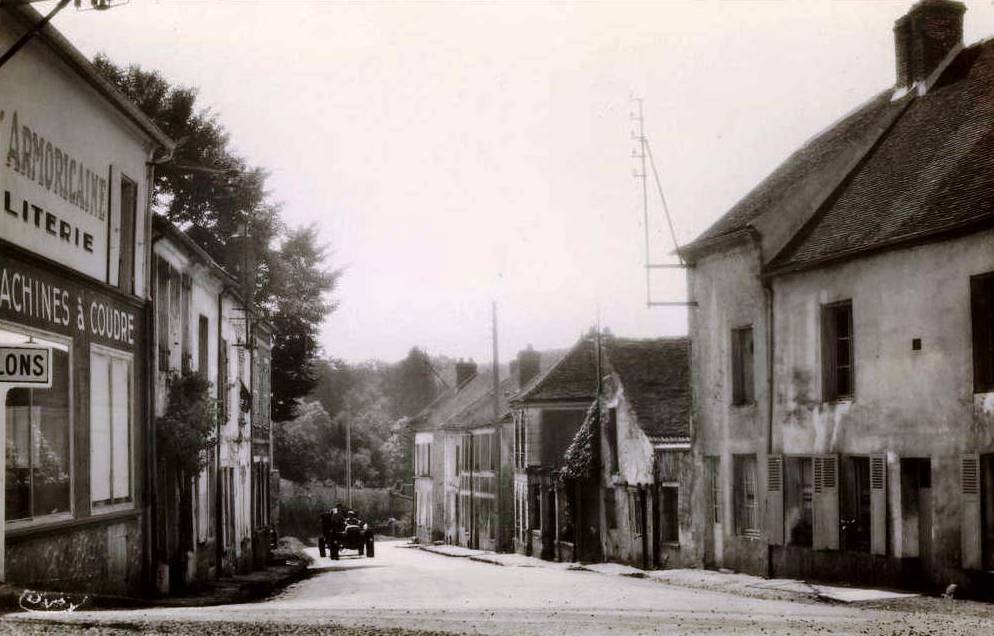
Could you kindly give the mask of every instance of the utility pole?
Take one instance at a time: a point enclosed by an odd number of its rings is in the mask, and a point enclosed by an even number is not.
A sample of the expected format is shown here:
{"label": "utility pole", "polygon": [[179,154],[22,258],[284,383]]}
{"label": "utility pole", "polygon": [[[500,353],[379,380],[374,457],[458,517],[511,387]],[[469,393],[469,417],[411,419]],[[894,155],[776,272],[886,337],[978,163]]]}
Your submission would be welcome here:
{"label": "utility pole", "polygon": [[353,504],[352,487],[351,453],[351,419],[347,417],[346,422],[346,471],[347,493],[347,504],[350,509]]}
{"label": "utility pole", "polygon": [[498,341],[497,304],[494,300],[492,306],[492,364],[493,386],[493,415],[496,434],[496,452],[492,444],[490,450],[491,460],[495,467],[495,490],[494,494],[495,500],[494,513],[496,518],[491,521],[491,527],[495,529],[495,546],[499,552],[503,542],[501,520],[503,516],[502,512],[503,500],[501,496],[502,478],[502,425],[500,421],[499,368]]}

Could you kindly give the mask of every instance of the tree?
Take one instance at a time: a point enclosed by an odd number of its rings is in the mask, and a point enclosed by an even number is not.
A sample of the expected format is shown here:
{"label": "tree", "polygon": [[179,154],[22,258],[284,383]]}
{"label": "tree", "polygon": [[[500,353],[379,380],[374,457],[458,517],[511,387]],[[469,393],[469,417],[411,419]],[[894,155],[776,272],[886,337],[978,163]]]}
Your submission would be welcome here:
{"label": "tree", "polygon": [[389,385],[388,393],[391,397],[393,415],[398,418],[416,415],[436,397],[438,392],[438,386],[431,366],[431,362],[427,354],[415,346],[409,352],[407,356],[391,370],[388,381]]}
{"label": "tree", "polygon": [[327,299],[336,288],[341,275],[341,270],[328,270],[320,268],[327,255],[327,247],[318,243],[316,226],[312,225],[291,230],[273,261],[274,265],[270,286],[265,289],[266,307],[274,328],[272,359],[272,413],[274,421],[288,420],[294,416],[298,397],[306,395],[317,385],[318,377],[314,368],[314,362],[319,354],[318,333],[323,319],[336,308],[337,304]]}
{"label": "tree", "polygon": [[315,226],[287,230],[281,218],[281,205],[267,199],[265,170],[252,166],[229,148],[229,134],[212,111],[198,107],[196,88],[171,85],[159,72],[147,70],[137,65],[119,67],[101,53],[94,59],[95,68],[178,144],[172,157],[156,164],[153,198],[156,210],[185,231],[221,265],[234,262],[228,253],[230,237],[246,233],[255,257],[253,297],[245,300],[261,308],[274,327],[272,359],[273,421],[284,421],[293,418],[298,398],[305,396],[316,384],[313,366],[318,354],[317,334],[321,323],[338,305],[328,297],[335,290],[342,271],[325,267],[328,248],[318,243]]}

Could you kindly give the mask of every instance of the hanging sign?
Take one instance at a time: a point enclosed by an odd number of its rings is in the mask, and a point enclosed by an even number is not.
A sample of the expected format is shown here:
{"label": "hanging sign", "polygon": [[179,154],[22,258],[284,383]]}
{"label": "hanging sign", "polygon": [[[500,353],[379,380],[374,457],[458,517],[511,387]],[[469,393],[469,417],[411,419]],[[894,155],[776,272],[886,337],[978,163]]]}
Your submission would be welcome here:
{"label": "hanging sign", "polygon": [[47,388],[51,386],[51,350],[46,347],[31,345],[24,345],[6,346],[0,345],[0,388],[10,388],[10,385],[25,386],[36,388]]}

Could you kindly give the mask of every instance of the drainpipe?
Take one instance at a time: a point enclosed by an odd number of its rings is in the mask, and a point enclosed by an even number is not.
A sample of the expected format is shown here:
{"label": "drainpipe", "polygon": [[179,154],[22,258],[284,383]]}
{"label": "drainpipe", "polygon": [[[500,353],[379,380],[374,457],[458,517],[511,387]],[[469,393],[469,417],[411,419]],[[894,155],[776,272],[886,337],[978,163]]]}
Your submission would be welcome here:
{"label": "drainpipe", "polygon": [[[774,400],[774,382],[773,378],[774,344],[775,333],[774,328],[774,291],[770,279],[763,277],[763,283],[765,307],[767,318],[767,357],[766,362],[767,376],[766,380],[767,398],[767,458],[773,454]],[[767,578],[773,578],[774,574],[773,559],[774,546],[767,542]]]}

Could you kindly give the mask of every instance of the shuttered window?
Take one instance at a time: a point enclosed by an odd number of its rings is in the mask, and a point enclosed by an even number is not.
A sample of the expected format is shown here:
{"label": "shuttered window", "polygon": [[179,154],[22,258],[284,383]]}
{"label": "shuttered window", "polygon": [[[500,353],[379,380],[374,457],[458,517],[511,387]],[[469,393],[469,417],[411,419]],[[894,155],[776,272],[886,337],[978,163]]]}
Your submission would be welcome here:
{"label": "shuttered window", "polygon": [[753,327],[734,329],[732,333],[732,369],[733,405],[739,405],[752,404],[755,399],[754,374]]}
{"label": "shuttered window", "polygon": [[735,508],[735,524],[736,534],[757,537],[761,532],[759,525],[758,508],[757,475],[757,463],[755,455],[737,455],[733,457]]}
{"label": "shuttered window", "polygon": [[971,306],[973,349],[974,381],[974,393],[994,391],[994,273],[971,278]]}
{"label": "shuttered window", "polygon": [[826,401],[850,398],[854,395],[854,349],[852,301],[845,301],[824,306],[822,311],[823,359],[823,394]]}

